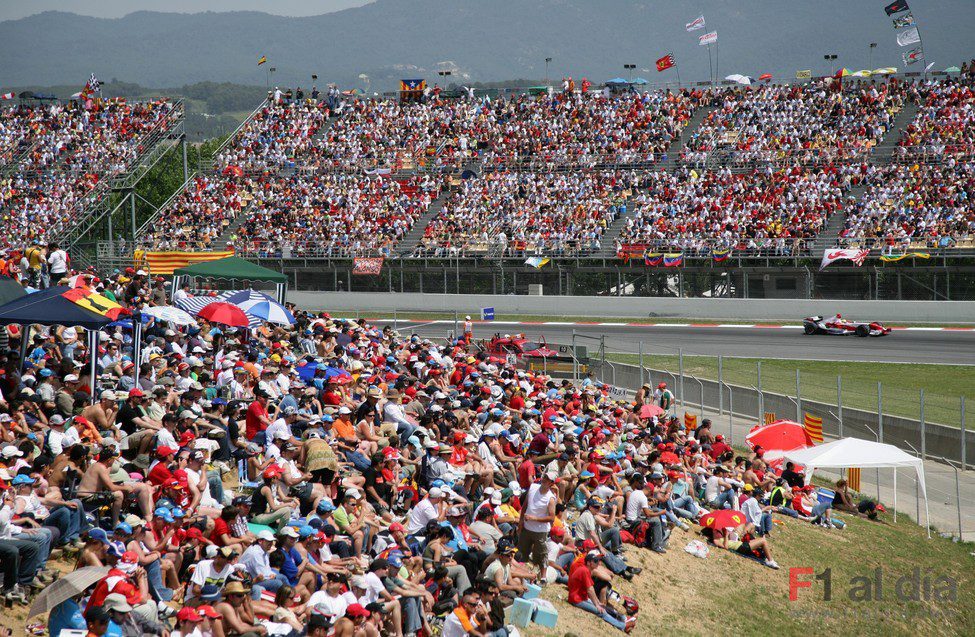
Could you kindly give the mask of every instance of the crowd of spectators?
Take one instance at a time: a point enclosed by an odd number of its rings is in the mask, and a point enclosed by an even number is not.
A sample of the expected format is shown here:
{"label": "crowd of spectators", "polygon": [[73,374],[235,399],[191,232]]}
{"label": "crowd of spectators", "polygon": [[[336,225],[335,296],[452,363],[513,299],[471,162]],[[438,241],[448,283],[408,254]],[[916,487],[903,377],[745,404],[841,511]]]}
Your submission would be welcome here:
{"label": "crowd of spectators", "polygon": [[8,246],[23,246],[33,240],[51,237],[68,227],[101,195],[92,191],[107,180],[125,172],[147,148],[147,137],[154,132],[167,130],[177,116],[175,103],[165,99],[133,103],[116,99],[98,100],[88,107],[77,102],[19,106],[0,110],[0,216],[4,233],[1,242]]}
{"label": "crowd of spectators", "polygon": [[197,175],[168,208],[150,226],[142,238],[144,244],[160,250],[192,250],[225,249],[227,245],[219,245],[217,240],[246,203],[249,190],[258,187],[264,180],[256,178],[240,178],[230,175]]}
{"label": "crowd of spectators", "polygon": [[911,124],[902,132],[896,155],[899,160],[939,161],[946,157],[970,160],[975,154],[975,76],[963,76],[956,79],[931,80],[918,87],[916,99],[919,110]]}
{"label": "crowd of spectators", "polygon": [[652,251],[671,251],[705,255],[717,249],[761,250],[778,255],[792,255],[802,248],[803,242],[816,236],[832,214],[842,213],[845,207],[844,192],[859,178],[859,173],[843,167],[831,166],[809,169],[798,166],[780,168],[766,166],[745,172],[724,168],[700,173],[688,168],[667,172],[660,171],[644,174],[633,198],[634,213],[627,218],[617,242],[617,252],[633,250],[633,246]]}
{"label": "crowd of spectators", "polygon": [[313,147],[315,134],[324,126],[329,116],[330,111],[325,102],[314,100],[289,100],[278,97],[267,102],[244,124],[235,137],[216,157],[216,166],[221,169],[230,167],[247,172],[258,172],[302,165]]}
{"label": "crowd of spectators", "polygon": [[862,82],[828,78],[805,84],[783,85],[770,84],[722,89],[710,98],[716,110],[709,114],[685,146],[684,161],[701,164],[714,152],[725,162],[738,165],[751,165],[764,162],[815,163],[844,161],[864,156],[881,140],[909,95],[913,84],[896,79],[882,82]]}
{"label": "crowd of spectators", "polygon": [[903,251],[910,247],[951,248],[963,243],[968,244],[975,234],[975,213],[972,203],[975,198],[975,164],[972,159],[962,160],[949,157],[938,163],[932,164],[908,162],[877,166],[865,166],[861,169],[868,186],[862,198],[850,207],[841,236],[847,242],[890,251]]}
{"label": "crowd of spectators", "polygon": [[[54,607],[46,623],[53,637],[69,628],[109,634],[302,635],[513,635],[504,609],[533,587],[568,586],[567,603],[629,633],[637,626],[636,607],[614,589],[618,580],[642,578],[632,558],[638,546],[659,554],[696,537],[700,516],[722,509],[742,509],[738,526],[704,525],[704,540],[755,561],[741,568],[778,567],[773,551],[772,513],[833,528],[844,524],[791,466],[772,470],[759,448],[738,457],[707,420],[689,429],[679,422],[667,383],[641,387],[632,401],[618,401],[593,374],[575,383],[528,370],[476,347],[470,333],[441,345],[368,324],[294,309],[295,324],[238,329],[206,322],[181,327],[152,319],[146,326],[137,360],[131,331],[118,324],[101,332],[96,351],[88,351],[83,329],[47,326],[5,334],[0,407],[0,593],[10,604],[25,604],[60,576],[48,561],[70,557],[76,567],[106,567],[106,575]],[[101,278],[89,275],[91,291],[132,311],[189,299],[189,291],[130,268]],[[860,513],[845,490],[841,502],[853,516]],[[29,339],[26,358],[19,358],[19,338]]]}
{"label": "crowd of spectators", "polygon": [[440,212],[427,227],[418,247],[418,253],[442,256],[484,252],[499,254],[584,254],[598,250],[605,230],[620,214],[625,214],[628,198],[637,178],[635,171],[597,171],[554,173],[503,171],[491,171],[481,177],[464,180],[457,191],[448,198]]}

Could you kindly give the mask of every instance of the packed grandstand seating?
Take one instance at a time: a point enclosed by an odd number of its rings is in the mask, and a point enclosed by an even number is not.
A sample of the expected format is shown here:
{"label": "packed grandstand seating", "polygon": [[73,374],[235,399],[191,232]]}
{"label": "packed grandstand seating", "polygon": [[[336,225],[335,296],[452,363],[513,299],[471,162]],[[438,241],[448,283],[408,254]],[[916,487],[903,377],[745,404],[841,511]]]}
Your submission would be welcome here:
{"label": "packed grandstand seating", "polygon": [[849,243],[874,248],[891,250],[912,247],[949,248],[961,245],[972,248],[972,239],[975,234],[975,213],[971,203],[975,197],[975,163],[971,160],[961,162],[949,157],[944,163],[935,164],[915,163],[897,163],[879,167],[871,166],[865,170],[868,187],[863,197],[850,209],[841,236]]}
{"label": "packed grandstand seating", "polygon": [[684,160],[691,163],[700,163],[712,153],[717,153],[729,163],[741,165],[784,160],[795,163],[828,162],[853,159],[864,155],[881,140],[909,95],[911,84],[895,79],[885,82],[859,82],[827,80],[795,85],[765,85],[724,90],[713,96],[712,103],[716,108],[693,134],[685,147]]}
{"label": "packed grandstand seating", "polygon": [[448,256],[479,253],[506,254],[584,254],[598,249],[604,232],[619,214],[625,213],[626,200],[638,178],[635,171],[610,171],[555,173],[538,173],[519,171],[488,172],[483,178],[465,180],[426,229],[417,253],[435,256]]}
{"label": "packed grandstand seating", "polygon": [[975,93],[971,79],[952,79],[927,82],[920,88],[917,100],[920,110],[914,120],[903,133],[899,141],[897,158],[909,160],[919,159],[927,161],[938,160],[946,156],[970,159],[975,156]]}
{"label": "packed grandstand seating", "polygon": [[634,198],[634,213],[627,218],[619,239],[617,252],[640,253],[646,250],[681,251],[690,254],[705,254],[714,249],[768,249],[777,254],[790,254],[821,230],[829,216],[844,208],[844,192],[852,181],[859,179],[858,172],[832,166],[810,169],[795,166],[782,169],[766,167],[742,173],[727,168],[699,173],[687,168],[671,172],[646,173]]}
{"label": "packed grandstand seating", "polygon": [[[918,81],[887,79],[674,91],[563,93],[451,99],[436,95],[423,102],[402,104],[390,99],[268,100],[217,155],[213,170],[200,173],[151,226],[141,241],[150,248],[224,248],[218,240],[241,209],[248,213],[235,233],[236,249],[261,254],[300,253],[327,256],[390,254],[447,185],[446,174],[469,170],[483,175],[459,181],[413,251],[419,255],[492,254],[591,254],[607,244],[632,252],[633,246],[700,253],[726,247],[794,253],[821,230],[831,213],[847,211],[845,238],[896,237],[944,246],[967,240],[970,222],[958,211],[970,190],[969,161],[975,153],[975,94],[971,76]],[[162,99],[143,103],[107,100],[88,110],[72,102],[0,109],[0,211],[7,219],[5,240],[12,245],[54,236],[103,193],[105,180],[129,169],[146,147],[146,139],[171,123],[178,103]],[[893,160],[909,166],[886,169],[867,167],[878,144],[897,145]],[[872,177],[865,199],[849,207],[843,194],[868,171]],[[901,131],[888,131],[906,102],[918,104],[917,116]],[[681,137],[686,141],[676,166],[661,164]],[[606,235],[607,228],[623,212],[631,213],[620,234]],[[684,128],[702,106],[713,109],[692,132]],[[890,201],[903,189],[913,197],[905,207]],[[961,162],[927,169],[911,163],[943,162],[951,158]],[[918,172],[936,181],[919,185]],[[891,213],[898,206],[910,208],[910,213]]]}
{"label": "packed grandstand seating", "polygon": [[119,99],[102,101],[91,109],[74,102],[65,104],[23,105],[0,111],[0,206],[0,214],[4,219],[3,244],[16,246],[53,236],[68,226],[99,194],[92,192],[99,183],[127,171],[138,157],[147,150],[146,141],[154,133],[164,132],[174,123],[180,104],[164,99],[134,103]]}

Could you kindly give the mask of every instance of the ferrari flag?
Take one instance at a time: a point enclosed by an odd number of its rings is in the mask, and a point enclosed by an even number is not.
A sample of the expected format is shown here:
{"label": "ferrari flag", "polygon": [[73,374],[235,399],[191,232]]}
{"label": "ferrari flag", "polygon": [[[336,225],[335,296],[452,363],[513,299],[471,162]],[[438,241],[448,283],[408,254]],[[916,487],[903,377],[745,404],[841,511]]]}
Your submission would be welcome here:
{"label": "ferrari flag", "polygon": [[103,316],[112,320],[119,320],[120,317],[131,314],[129,310],[86,287],[79,287],[68,290],[62,294],[63,297],[85,309]]}
{"label": "ferrari flag", "polygon": [[904,11],[906,11],[909,9],[908,4],[905,0],[895,0],[885,7],[885,11],[888,16]]}
{"label": "ferrari flag", "polygon": [[824,253],[820,269],[820,271],[835,261],[844,260],[851,260],[858,266],[862,266],[863,262],[869,255],[869,250],[849,249],[827,249]]}
{"label": "ferrari flag", "polygon": [[674,66],[675,66],[675,59],[672,53],[668,53],[668,54],[656,60],[656,68],[658,72],[661,72]]}
{"label": "ferrari flag", "polygon": [[701,29],[705,27],[705,19],[703,14],[694,20],[686,24],[686,31],[690,32]]}

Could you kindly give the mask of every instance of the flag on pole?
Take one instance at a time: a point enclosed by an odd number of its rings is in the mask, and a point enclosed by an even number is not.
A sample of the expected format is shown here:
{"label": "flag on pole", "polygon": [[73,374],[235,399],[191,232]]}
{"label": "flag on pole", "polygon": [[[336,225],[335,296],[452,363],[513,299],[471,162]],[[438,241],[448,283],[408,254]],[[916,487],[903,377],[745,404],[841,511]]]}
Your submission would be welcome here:
{"label": "flag on pole", "polygon": [[550,258],[537,257],[530,257],[526,259],[525,264],[536,269],[539,269],[548,263],[550,260]]}
{"label": "flag on pole", "polygon": [[257,64],[259,67],[267,62],[267,57],[263,55],[259,58]]}
{"label": "flag on pole", "polygon": [[869,255],[869,250],[865,249],[861,250],[857,249],[835,249],[831,250],[825,250],[821,264],[820,271],[832,263],[839,260],[850,260],[854,262],[857,267],[862,266],[863,262]]}
{"label": "flag on pole", "polygon": [[924,59],[923,50],[921,46],[918,46],[902,54],[902,58],[906,66],[907,65],[911,65]]}
{"label": "flag on pole", "polygon": [[694,20],[686,24],[686,31],[690,32],[701,29],[705,27],[705,19],[703,14]]}
{"label": "flag on pole", "polygon": [[811,69],[806,70],[798,70],[795,75],[796,79],[811,79],[812,75]]}
{"label": "flag on pole", "polygon": [[917,27],[912,27],[901,31],[897,35],[897,42],[901,47],[921,42],[921,39]]}
{"label": "flag on pole", "polygon": [[804,413],[804,427],[814,443],[822,443],[824,439],[823,436],[822,418],[814,416],[808,413]]}
{"label": "flag on pole", "polygon": [[710,45],[716,43],[718,38],[718,35],[716,31],[714,31],[705,34],[699,37],[699,45],[704,46]]}
{"label": "flag on pole", "polygon": [[656,67],[658,72],[661,72],[674,66],[675,66],[675,59],[672,53],[668,53],[668,54],[656,60]]}
{"label": "flag on pole", "polygon": [[92,73],[88,82],[87,87],[91,93],[100,93],[100,87],[101,83],[97,78],[94,73]]}
{"label": "flag on pole", "polygon": [[5,100],[11,100],[15,98],[15,93],[11,92],[6,93],[0,94],[0,99]]}
{"label": "flag on pole", "polygon": [[908,3],[904,0],[895,0],[888,5],[884,9],[887,15],[890,16],[896,13],[909,10]]}
{"label": "flag on pole", "polygon": [[915,25],[915,20],[912,13],[907,13],[907,14],[893,18],[893,28],[898,29],[913,26]]}

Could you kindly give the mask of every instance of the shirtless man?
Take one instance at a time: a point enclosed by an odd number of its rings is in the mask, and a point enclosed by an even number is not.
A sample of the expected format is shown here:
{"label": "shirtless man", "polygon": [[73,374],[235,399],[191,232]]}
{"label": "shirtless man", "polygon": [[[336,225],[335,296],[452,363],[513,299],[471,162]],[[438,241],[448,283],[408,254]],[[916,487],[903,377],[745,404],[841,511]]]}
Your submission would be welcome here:
{"label": "shirtless man", "polygon": [[363,627],[371,613],[364,608],[361,604],[351,604],[348,607],[344,616],[336,621],[334,625],[334,637],[359,637],[365,634]]}
{"label": "shirtless man", "polygon": [[[110,390],[104,390],[99,397],[99,401],[84,408],[81,415],[96,427],[95,428],[100,432],[112,431],[115,441],[121,441],[121,434],[115,427],[115,419],[118,412],[115,393]],[[104,438],[103,439],[97,442],[103,442]]]}
{"label": "shirtless man", "polygon": [[83,496],[95,493],[108,491],[112,492],[114,499],[112,506],[112,520],[113,526],[117,524],[124,498],[128,494],[136,494],[143,518],[151,518],[153,513],[152,492],[152,487],[144,482],[128,484],[117,484],[111,479],[110,468],[119,451],[113,446],[107,446],[102,448],[95,462],[90,465],[83,475],[79,488],[79,494]]}

